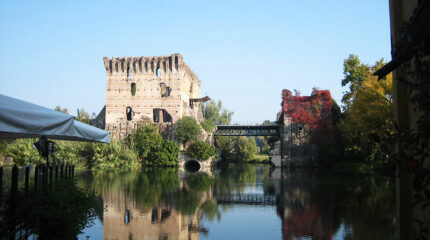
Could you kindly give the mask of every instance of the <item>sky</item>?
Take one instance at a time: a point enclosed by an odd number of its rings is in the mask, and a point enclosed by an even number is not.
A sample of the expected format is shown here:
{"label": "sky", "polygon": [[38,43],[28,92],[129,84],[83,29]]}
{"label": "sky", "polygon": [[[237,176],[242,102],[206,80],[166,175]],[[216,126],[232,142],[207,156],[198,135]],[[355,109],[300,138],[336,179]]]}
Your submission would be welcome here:
{"label": "sky", "polygon": [[181,53],[186,64],[195,72],[202,82],[201,96],[207,95],[216,100],[221,100],[225,108],[234,111],[233,122],[244,123],[253,123],[276,119],[276,115],[281,109],[281,89],[299,90],[302,95],[310,95],[313,87],[330,90],[334,99],[339,102],[346,88],[342,88],[340,83],[343,76],[343,60],[355,53],[365,64],[372,64],[381,58],[390,61],[390,36],[388,0],[324,0],[241,1],[225,0],[209,1],[195,0],[111,1],[107,0],[63,1],[28,1],[1,0],[0,5],[0,93],[51,108],[59,105],[68,109],[71,114],[76,115],[76,108],[83,108],[90,113],[99,113],[105,104],[106,74],[102,59],[106,56],[110,57],[133,56],[157,56]]}

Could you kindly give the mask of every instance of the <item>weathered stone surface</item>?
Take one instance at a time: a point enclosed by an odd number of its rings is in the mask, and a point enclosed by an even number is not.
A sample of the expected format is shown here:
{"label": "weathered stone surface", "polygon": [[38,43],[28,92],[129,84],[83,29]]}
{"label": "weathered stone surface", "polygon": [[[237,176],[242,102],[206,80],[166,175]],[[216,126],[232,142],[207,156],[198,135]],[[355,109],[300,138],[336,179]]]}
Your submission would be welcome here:
{"label": "weathered stone surface", "polygon": [[193,71],[184,63],[182,55],[178,54],[173,54],[169,56],[141,57],[131,57],[103,58],[107,79],[105,117],[105,129],[109,131],[113,138],[122,138],[127,136],[138,127],[140,122],[173,123],[185,116],[192,116],[200,120],[203,118],[197,102],[191,103],[190,99],[196,99],[200,98],[200,94],[201,82]]}

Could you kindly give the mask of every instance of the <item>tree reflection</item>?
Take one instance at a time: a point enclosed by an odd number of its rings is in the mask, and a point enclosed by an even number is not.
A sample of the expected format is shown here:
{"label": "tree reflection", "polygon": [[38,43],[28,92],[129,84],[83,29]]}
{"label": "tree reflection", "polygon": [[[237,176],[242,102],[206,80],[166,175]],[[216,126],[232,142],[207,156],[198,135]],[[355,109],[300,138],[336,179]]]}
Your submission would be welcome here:
{"label": "tree reflection", "polygon": [[283,239],[292,239],[302,237],[311,237],[317,239],[332,239],[333,235],[342,227],[350,230],[347,234],[353,239],[393,239],[394,225],[394,203],[388,199],[393,199],[393,187],[387,180],[370,177],[351,177],[323,174],[307,171],[283,170],[281,186],[279,196],[278,213],[282,220]]}
{"label": "tree reflection", "polygon": [[96,196],[93,190],[89,189],[83,189],[76,186],[73,181],[59,181],[53,185],[51,189],[44,191],[38,191],[30,192],[28,196],[17,203],[17,221],[23,229],[31,230],[30,232],[37,235],[39,239],[76,239],[77,235],[85,228],[92,225],[97,216],[101,215],[103,207],[101,198]]}

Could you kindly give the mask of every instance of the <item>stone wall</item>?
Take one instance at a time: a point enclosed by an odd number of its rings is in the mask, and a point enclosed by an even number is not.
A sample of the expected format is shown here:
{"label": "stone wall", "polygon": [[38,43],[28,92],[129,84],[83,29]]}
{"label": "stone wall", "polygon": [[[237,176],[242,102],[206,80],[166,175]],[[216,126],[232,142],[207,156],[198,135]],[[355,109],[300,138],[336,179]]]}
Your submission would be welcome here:
{"label": "stone wall", "polygon": [[141,57],[131,57],[103,58],[106,71],[107,81],[105,115],[105,129],[111,133],[113,138],[120,137],[125,137],[133,131],[142,122],[149,122],[162,123],[164,122],[173,123],[185,116],[192,116],[197,119],[201,119],[202,115],[199,109],[199,103],[190,104],[190,100],[200,98],[200,94],[201,82],[193,71],[184,63],[182,55],[178,54],[173,54],[169,56]]}
{"label": "stone wall", "polygon": [[297,122],[293,122],[291,118],[286,114],[281,114],[279,119],[281,124],[280,127],[280,142],[281,150],[282,166],[308,165],[312,165],[316,163],[317,151],[317,147],[311,143],[311,139],[312,129],[308,126]]}

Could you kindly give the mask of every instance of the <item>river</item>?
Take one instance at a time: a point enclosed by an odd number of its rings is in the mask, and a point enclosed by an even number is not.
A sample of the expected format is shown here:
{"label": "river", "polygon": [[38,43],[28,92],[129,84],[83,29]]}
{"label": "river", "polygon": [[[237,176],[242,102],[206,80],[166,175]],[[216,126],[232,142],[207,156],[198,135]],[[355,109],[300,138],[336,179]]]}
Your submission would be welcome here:
{"label": "river", "polygon": [[[379,176],[352,176],[313,170],[271,169],[268,165],[232,164],[225,167],[198,173],[168,170],[114,172],[110,171],[82,171],[76,173],[72,189],[61,184],[50,196],[55,199],[44,199],[43,194],[32,196],[27,209],[19,214],[23,216],[18,221],[26,226],[33,234],[41,239],[94,239],[155,239],[159,240],[176,239],[184,240],[193,239],[327,239],[395,239],[395,206],[394,187],[389,179]],[[35,223],[43,220],[42,224]]]}

